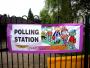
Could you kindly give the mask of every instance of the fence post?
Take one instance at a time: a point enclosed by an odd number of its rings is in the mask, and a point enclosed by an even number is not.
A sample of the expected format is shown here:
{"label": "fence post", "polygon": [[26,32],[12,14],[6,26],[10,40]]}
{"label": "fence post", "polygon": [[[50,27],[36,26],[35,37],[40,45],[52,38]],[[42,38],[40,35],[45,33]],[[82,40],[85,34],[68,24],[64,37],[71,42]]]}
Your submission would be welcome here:
{"label": "fence post", "polygon": [[1,34],[1,29],[0,31],[0,50],[2,45]]}
{"label": "fence post", "polygon": [[89,15],[86,15],[85,20],[85,44],[84,48],[85,52],[84,64],[84,68],[88,68],[88,52],[89,48],[88,48],[90,44],[90,26]]}
{"label": "fence post", "polygon": [[1,37],[1,15],[0,17],[0,48],[1,50],[2,43],[1,40],[2,42]]}

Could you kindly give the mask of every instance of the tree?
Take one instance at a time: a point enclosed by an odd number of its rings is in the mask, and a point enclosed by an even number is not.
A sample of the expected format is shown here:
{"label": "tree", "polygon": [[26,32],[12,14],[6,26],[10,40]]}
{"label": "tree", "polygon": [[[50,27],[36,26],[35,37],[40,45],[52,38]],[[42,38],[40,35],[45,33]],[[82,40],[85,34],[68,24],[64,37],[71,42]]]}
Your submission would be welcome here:
{"label": "tree", "polygon": [[59,13],[60,14],[61,22],[73,22],[74,18],[73,12],[71,4],[71,1],[69,0],[62,0],[61,9]]}
{"label": "tree", "polygon": [[59,14],[61,7],[61,0],[46,0],[45,3],[45,7],[48,11],[49,16],[50,14],[51,19],[51,23],[58,23],[60,19],[60,15]]}
{"label": "tree", "polygon": [[49,15],[51,16],[51,20],[54,19],[54,22],[59,22],[60,19],[60,22],[71,22],[75,19],[74,18],[71,5],[71,1],[69,0],[46,0],[45,3],[45,7],[48,11]]}
{"label": "tree", "polygon": [[34,19],[33,13],[32,12],[30,7],[28,14],[27,20],[33,21]]}
{"label": "tree", "polygon": [[51,22],[50,17],[48,13],[48,10],[46,9],[42,9],[44,10],[40,11],[40,16],[42,24],[43,23],[51,23],[50,20]]}
{"label": "tree", "polygon": [[54,12],[61,8],[61,4],[62,0],[45,0],[45,6],[50,12]]}
{"label": "tree", "polygon": [[88,13],[89,11],[90,13],[90,1],[88,0],[71,0],[72,4],[72,7],[75,12],[78,13],[78,11],[79,11],[84,14]]}
{"label": "tree", "polygon": [[63,22],[72,22],[76,20],[80,14],[80,13],[84,15],[89,12],[90,12],[90,1],[88,0],[45,0],[45,8],[43,9],[46,9],[49,16],[50,16],[51,20],[51,23],[53,19],[53,22],[60,22],[58,21]]}

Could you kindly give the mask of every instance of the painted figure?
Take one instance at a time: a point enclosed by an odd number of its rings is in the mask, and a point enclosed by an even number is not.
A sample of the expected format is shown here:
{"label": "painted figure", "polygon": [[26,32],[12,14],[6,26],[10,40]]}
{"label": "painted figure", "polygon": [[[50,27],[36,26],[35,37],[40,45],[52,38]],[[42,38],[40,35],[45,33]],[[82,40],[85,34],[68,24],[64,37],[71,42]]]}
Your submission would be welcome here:
{"label": "painted figure", "polygon": [[63,41],[64,45],[67,45],[68,41],[68,37],[69,37],[68,33],[68,29],[66,27],[62,27],[61,32],[61,38]]}
{"label": "painted figure", "polygon": [[60,41],[60,27],[55,27],[55,31],[53,35],[54,44],[55,43],[59,43]]}
{"label": "painted figure", "polygon": [[47,27],[47,38],[50,43],[52,40],[52,27]]}
{"label": "painted figure", "polygon": [[71,30],[69,33],[70,36],[69,41],[70,49],[75,49],[76,37],[75,39],[76,31],[77,30]]}
{"label": "painted figure", "polygon": [[46,40],[46,34],[44,30],[43,32],[42,30],[41,35],[42,40]]}

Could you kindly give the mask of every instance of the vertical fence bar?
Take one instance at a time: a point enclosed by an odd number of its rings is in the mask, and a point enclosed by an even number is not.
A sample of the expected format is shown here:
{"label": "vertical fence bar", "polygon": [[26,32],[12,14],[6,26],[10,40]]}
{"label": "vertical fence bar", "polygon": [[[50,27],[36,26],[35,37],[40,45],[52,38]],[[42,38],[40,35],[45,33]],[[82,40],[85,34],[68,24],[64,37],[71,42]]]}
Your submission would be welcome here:
{"label": "vertical fence bar", "polygon": [[12,68],[13,68],[13,53],[11,53],[12,61]]}
{"label": "vertical fence bar", "polygon": [[77,68],[77,52],[76,55],[76,59],[75,68]]}
{"label": "vertical fence bar", "polygon": [[[7,68],[9,68],[8,63],[8,51],[6,52],[7,56]],[[7,31],[6,32],[6,48],[8,48],[7,45]],[[4,30],[7,30],[7,26],[7,22],[5,18],[6,25],[6,29]]]}
{"label": "vertical fence bar", "polygon": [[[28,55],[28,68],[30,67],[29,56],[29,52]],[[28,16],[24,15],[26,18],[27,20],[27,17]],[[26,21],[27,23],[28,25],[28,20]]]}
{"label": "vertical fence bar", "polygon": [[[2,52],[2,51],[1,52],[1,67],[3,68],[3,60],[2,55],[3,57]],[[1,46],[1,50],[2,50],[2,45]],[[2,40],[1,41],[2,43]]]}
{"label": "vertical fence bar", "polygon": [[[24,68],[24,54],[22,52],[22,65],[23,67],[21,68]],[[22,24],[23,22],[21,19],[20,23],[16,22],[18,23],[16,24]]]}
{"label": "vertical fence bar", "polygon": [[45,61],[45,53],[44,56],[44,68],[45,68],[45,64],[46,66]]}
{"label": "vertical fence bar", "polygon": [[40,53],[39,55],[39,68],[40,68]]}
{"label": "vertical fence bar", "polygon": [[88,63],[89,62],[88,68],[90,68],[90,56],[88,56],[89,61],[88,59]]}
{"label": "vertical fence bar", "polygon": [[82,60],[83,56],[82,58],[82,52],[81,55],[81,68],[82,68],[82,62],[83,58]]}
{"label": "vertical fence bar", "polygon": [[19,68],[19,56],[17,52],[17,62],[18,68]]}
{"label": "vertical fence bar", "polygon": [[54,61],[55,67],[53,68],[56,68],[56,52],[55,55],[55,63]]}
{"label": "vertical fence bar", "polygon": [[22,52],[22,64],[23,68],[24,68],[24,56]]}
{"label": "vertical fence bar", "polygon": [[84,51],[85,49],[84,56],[85,54],[84,63],[84,68],[88,68],[88,48],[90,44],[90,27],[89,16],[87,14],[85,18],[86,19],[85,22],[85,44]]}
{"label": "vertical fence bar", "polygon": [[[7,56],[7,68],[9,68],[8,63],[8,51],[6,52]],[[7,41],[6,43],[6,49],[7,47]]]}
{"label": "vertical fence bar", "polygon": [[60,54],[60,68],[62,67],[62,54]]}
{"label": "vertical fence bar", "polygon": [[33,68],[35,68],[34,56],[34,52],[33,55]]}
{"label": "vertical fence bar", "polygon": [[[17,52],[17,64],[18,68],[19,68],[19,54]],[[15,19],[15,23],[18,23],[17,20],[16,16]]]}
{"label": "vertical fence bar", "polygon": [[70,68],[72,68],[72,52],[71,55],[71,64]]}
{"label": "vertical fence bar", "polygon": [[[29,52],[28,55],[28,68],[30,67],[29,56]],[[24,15],[26,18],[27,20],[27,17],[28,16]],[[26,20],[27,24],[29,23],[28,19],[27,22]]]}
{"label": "vertical fence bar", "polygon": [[50,68],[51,68],[51,52],[50,54]]}
{"label": "vertical fence bar", "polygon": [[29,53],[28,56],[28,68],[30,67],[29,63],[30,65],[29,60]]}
{"label": "vertical fence bar", "polygon": [[[12,64],[12,68],[13,68],[13,53],[11,53]],[[12,22],[12,18],[11,16],[10,23],[11,25],[13,21]]]}
{"label": "vertical fence bar", "polygon": [[67,54],[65,54],[65,68],[68,68],[66,67],[67,65]]}
{"label": "vertical fence bar", "polygon": [[[2,51],[1,51],[1,66],[3,68],[3,59],[2,59]],[[1,50],[2,50],[2,36],[1,36],[2,34],[0,34],[1,39],[0,39]],[[2,17],[0,17],[0,24],[1,24]],[[2,25],[1,25],[1,28],[2,28]],[[0,30],[1,31],[1,30]],[[1,33],[1,32],[0,32]]]}
{"label": "vertical fence bar", "polygon": [[[30,67],[29,56],[29,52],[28,55],[28,68]],[[25,17],[27,19],[27,17],[28,16],[24,15],[23,14],[22,19]],[[26,22],[28,24],[29,23],[28,19]]]}

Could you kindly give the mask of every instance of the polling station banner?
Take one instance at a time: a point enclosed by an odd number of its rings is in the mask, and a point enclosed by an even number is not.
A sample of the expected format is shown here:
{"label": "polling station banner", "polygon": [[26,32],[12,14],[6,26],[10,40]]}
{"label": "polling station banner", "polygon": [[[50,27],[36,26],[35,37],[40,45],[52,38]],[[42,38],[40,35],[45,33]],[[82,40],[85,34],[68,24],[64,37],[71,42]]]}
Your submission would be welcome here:
{"label": "polling station banner", "polygon": [[78,52],[82,51],[83,41],[83,25],[81,24],[8,24],[7,27],[7,44],[9,51],[14,52],[29,53],[65,53]]}

